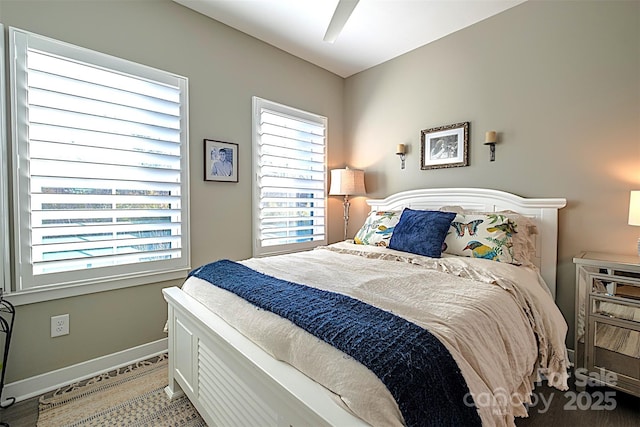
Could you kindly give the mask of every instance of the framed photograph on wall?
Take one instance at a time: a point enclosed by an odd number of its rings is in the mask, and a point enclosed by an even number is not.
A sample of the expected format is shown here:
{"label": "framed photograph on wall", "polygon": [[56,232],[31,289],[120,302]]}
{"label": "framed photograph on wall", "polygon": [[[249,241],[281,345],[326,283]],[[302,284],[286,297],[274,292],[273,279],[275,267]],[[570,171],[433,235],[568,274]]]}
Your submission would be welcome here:
{"label": "framed photograph on wall", "polygon": [[421,133],[421,170],[468,166],[468,154],[469,122],[464,122],[422,130]]}
{"label": "framed photograph on wall", "polygon": [[238,182],[238,144],[216,140],[204,139],[204,180],[209,181]]}

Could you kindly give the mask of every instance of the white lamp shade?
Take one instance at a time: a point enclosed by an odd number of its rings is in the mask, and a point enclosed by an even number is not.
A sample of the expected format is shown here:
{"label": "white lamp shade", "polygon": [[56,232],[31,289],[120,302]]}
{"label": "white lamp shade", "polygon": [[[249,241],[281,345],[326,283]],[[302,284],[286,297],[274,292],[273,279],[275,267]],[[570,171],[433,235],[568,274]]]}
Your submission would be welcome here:
{"label": "white lamp shade", "polygon": [[628,223],[630,225],[640,226],[640,189],[635,191],[631,191],[630,196],[629,214]]}
{"label": "white lamp shade", "polygon": [[335,169],[331,170],[331,184],[329,192],[329,195],[357,195],[366,194],[365,184],[364,183],[364,171],[355,169],[346,168],[344,169]]}

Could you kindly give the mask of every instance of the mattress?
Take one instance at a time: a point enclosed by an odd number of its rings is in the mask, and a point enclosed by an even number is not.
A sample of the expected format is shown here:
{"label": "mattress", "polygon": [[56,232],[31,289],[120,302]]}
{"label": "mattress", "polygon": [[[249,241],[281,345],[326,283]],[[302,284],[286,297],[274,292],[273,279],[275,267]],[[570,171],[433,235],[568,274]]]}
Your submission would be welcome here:
{"label": "mattress", "polygon": [[[347,295],[396,314],[430,331],[445,345],[458,365],[470,390],[468,404],[475,404],[484,425],[514,425],[514,416],[526,416],[526,403],[530,403],[531,390],[543,374],[551,385],[563,390],[567,388],[567,352],[564,344],[567,326],[536,269],[480,259],[451,256],[435,259],[384,248],[342,242],[310,251],[241,261],[244,265],[262,273],[297,283]],[[336,402],[372,425],[403,425],[404,420],[393,397],[377,377],[357,361],[271,312],[259,310],[244,300],[201,279],[190,277],[182,289],[209,308],[275,358],[290,364],[323,386],[333,394]]]}

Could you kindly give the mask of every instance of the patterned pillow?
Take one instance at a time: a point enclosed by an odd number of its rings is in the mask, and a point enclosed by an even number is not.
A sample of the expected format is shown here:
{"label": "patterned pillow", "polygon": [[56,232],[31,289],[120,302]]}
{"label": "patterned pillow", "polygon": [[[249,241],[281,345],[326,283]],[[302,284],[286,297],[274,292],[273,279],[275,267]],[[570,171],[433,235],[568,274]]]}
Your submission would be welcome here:
{"label": "patterned pillow", "polygon": [[517,232],[517,224],[506,215],[497,213],[477,214],[470,214],[458,213],[453,220],[444,242],[443,252],[454,255],[486,259],[513,264],[521,264],[514,258],[513,239]]}
{"label": "patterned pillow", "polygon": [[444,240],[452,220],[455,218],[456,214],[452,212],[431,211],[423,210],[413,210],[406,207],[403,211],[399,222],[395,228],[389,243],[389,248],[402,251],[440,259]]}
{"label": "patterned pillow", "polygon": [[496,213],[504,215],[516,223],[518,232],[512,235],[513,241],[513,255],[517,264],[530,267],[535,266],[536,252],[536,237],[538,231],[535,219],[531,218],[510,210],[504,210],[492,212],[483,212],[476,209],[464,209],[459,206],[445,206],[439,210],[446,211],[455,212],[459,214],[482,214],[486,215]]}
{"label": "patterned pillow", "polygon": [[394,229],[400,219],[401,211],[371,211],[368,215],[362,227],[356,234],[354,238],[354,243],[358,244],[380,246],[387,247]]}

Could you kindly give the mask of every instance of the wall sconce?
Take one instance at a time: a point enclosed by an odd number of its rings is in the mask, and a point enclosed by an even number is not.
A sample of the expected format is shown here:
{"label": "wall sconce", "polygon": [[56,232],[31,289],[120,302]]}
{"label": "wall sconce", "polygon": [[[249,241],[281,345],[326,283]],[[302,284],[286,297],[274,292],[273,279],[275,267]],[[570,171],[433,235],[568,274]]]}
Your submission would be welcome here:
{"label": "wall sconce", "polygon": [[[629,215],[628,220],[628,224],[635,226],[640,226],[640,190],[635,190],[630,192]],[[640,237],[638,240],[638,256],[640,256]]]}
{"label": "wall sconce", "polygon": [[484,145],[488,145],[490,149],[490,161],[495,161],[495,145],[497,142],[497,132],[495,131],[487,131],[485,135],[485,141]]}
{"label": "wall sconce", "polygon": [[396,155],[400,156],[401,162],[401,169],[405,169],[405,168],[406,149],[405,144],[398,144],[397,147],[396,151]]}

